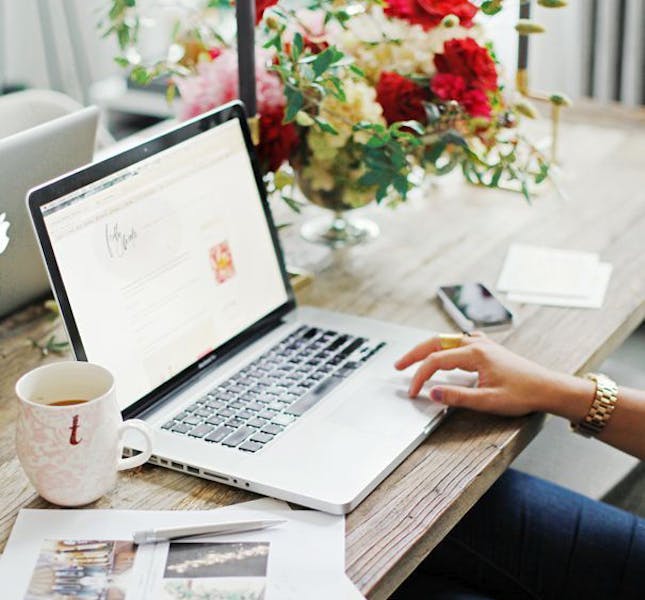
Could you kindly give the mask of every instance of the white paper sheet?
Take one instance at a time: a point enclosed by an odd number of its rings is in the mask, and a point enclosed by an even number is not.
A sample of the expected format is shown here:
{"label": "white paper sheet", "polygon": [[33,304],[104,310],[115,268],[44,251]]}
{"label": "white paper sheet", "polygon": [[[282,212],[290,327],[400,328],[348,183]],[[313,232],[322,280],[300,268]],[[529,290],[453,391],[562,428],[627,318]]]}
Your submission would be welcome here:
{"label": "white paper sheet", "polygon": [[[314,511],[277,509],[258,510],[243,504],[210,511],[32,510],[21,510],[0,563],[0,580],[3,584],[2,598],[38,600],[63,598],[54,594],[51,586],[79,585],[78,564],[82,564],[82,585],[87,587],[112,585],[114,589],[125,588],[125,600],[159,599],[168,600],[180,598],[187,585],[194,592],[236,590],[267,600],[312,598],[310,599],[347,598],[347,582],[344,573],[344,518]],[[204,537],[188,543],[205,545],[196,550],[179,542],[169,548],[168,543],[135,547],[129,546],[134,530],[233,520],[271,519],[276,517],[288,519],[288,523],[271,529],[224,536]],[[119,566],[107,570],[100,565],[109,553],[111,563]],[[58,584],[52,583],[52,563],[57,565]],[[30,588],[42,593],[25,595]],[[263,570],[260,574],[258,564],[263,562]],[[74,582],[60,583],[66,578]]]}
{"label": "white paper sheet", "polygon": [[507,297],[509,301],[524,303],[528,303],[561,307],[592,308],[601,308],[602,306],[613,268],[610,263],[599,263],[597,269],[594,283],[591,295],[587,297],[559,296],[540,294],[509,293]]}
{"label": "white paper sheet", "polygon": [[597,278],[599,261],[597,254],[576,251],[562,250],[522,244],[512,244],[509,248],[508,253],[497,283],[497,290],[516,294],[547,295],[559,297],[571,297],[588,298],[592,296]]}
{"label": "white paper sheet", "polygon": [[[261,498],[261,499],[250,501],[243,504],[244,507],[256,509],[269,510],[285,510],[289,511],[291,509],[288,503],[270,498]],[[339,598],[339,600],[364,600],[364,597],[349,578],[343,573],[344,587],[344,592]],[[224,510],[228,507],[225,507],[219,510]]]}

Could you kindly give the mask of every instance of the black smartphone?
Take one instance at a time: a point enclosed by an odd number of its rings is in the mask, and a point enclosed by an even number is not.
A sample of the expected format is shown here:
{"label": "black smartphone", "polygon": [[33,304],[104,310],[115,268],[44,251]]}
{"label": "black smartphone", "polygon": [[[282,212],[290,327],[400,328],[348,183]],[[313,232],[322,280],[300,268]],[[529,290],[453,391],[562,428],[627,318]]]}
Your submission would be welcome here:
{"label": "black smartphone", "polygon": [[455,285],[441,286],[437,289],[437,294],[445,309],[461,330],[468,332],[479,329],[488,331],[505,329],[513,325],[513,313],[501,303],[483,283],[464,283]]}

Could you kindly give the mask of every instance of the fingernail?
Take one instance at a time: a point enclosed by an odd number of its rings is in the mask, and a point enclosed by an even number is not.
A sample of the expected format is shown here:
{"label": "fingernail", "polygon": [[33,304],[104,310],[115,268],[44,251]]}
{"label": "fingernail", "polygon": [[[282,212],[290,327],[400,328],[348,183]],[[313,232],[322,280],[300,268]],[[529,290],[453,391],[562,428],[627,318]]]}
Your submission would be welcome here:
{"label": "fingernail", "polygon": [[431,390],[430,395],[432,400],[439,402],[441,402],[443,398],[443,390],[439,387],[433,387]]}

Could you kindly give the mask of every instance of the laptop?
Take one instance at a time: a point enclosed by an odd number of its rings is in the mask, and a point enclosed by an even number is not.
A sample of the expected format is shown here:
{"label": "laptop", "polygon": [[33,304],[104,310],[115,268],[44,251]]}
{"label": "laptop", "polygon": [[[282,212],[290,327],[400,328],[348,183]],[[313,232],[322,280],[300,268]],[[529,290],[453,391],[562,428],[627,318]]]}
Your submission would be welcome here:
{"label": "laptop", "polygon": [[[297,305],[287,276],[282,253],[241,103],[232,103],[194,119],[149,142],[32,191],[28,199],[30,213],[76,358],[102,364],[116,375],[117,395],[124,418],[142,418],[155,429],[154,453],[149,462],[171,469],[336,514],[348,513],[438,425],[446,408],[425,398],[407,399],[408,376],[393,371],[394,360],[429,334],[424,330]],[[140,451],[143,443],[134,437],[126,439],[127,454]]]}
{"label": "laptop", "polygon": [[48,279],[42,264],[38,247],[25,206],[25,197],[29,189],[92,161],[99,110],[95,107],[90,107],[12,135],[0,140],[0,318],[29,303],[50,293]]}

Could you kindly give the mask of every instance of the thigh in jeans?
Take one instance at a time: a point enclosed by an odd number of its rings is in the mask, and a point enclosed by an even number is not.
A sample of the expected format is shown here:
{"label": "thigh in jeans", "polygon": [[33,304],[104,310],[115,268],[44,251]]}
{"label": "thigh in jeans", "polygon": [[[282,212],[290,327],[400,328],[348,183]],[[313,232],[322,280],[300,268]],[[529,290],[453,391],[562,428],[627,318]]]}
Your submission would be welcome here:
{"label": "thigh in jeans", "polygon": [[[394,598],[459,598],[566,599],[571,598],[598,599],[645,599],[645,521],[630,514],[528,475],[509,469],[491,488],[428,558]],[[455,591],[450,595],[451,584]]]}

